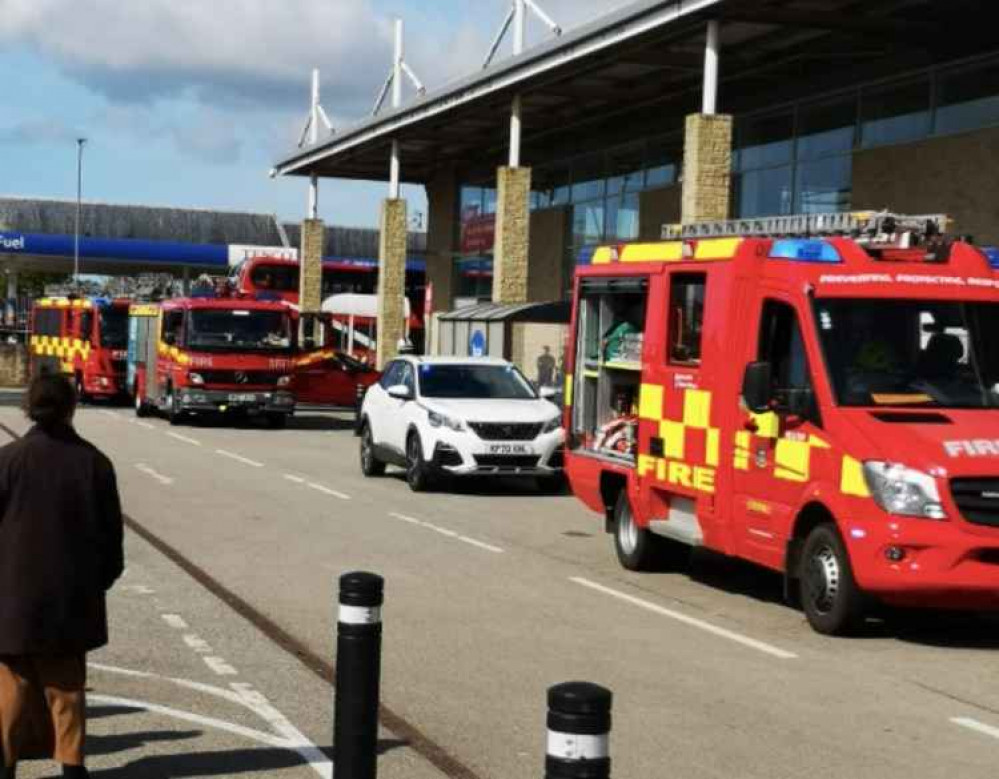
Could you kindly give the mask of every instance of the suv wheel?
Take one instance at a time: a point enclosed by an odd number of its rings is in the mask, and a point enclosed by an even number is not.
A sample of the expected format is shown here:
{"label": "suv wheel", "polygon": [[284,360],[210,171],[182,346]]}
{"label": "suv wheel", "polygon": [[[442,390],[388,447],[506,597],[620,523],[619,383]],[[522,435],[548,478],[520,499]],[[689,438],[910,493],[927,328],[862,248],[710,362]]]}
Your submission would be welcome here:
{"label": "suv wheel", "polygon": [[361,470],[364,476],[371,477],[380,476],[385,473],[386,465],[376,457],[374,450],[374,443],[371,431],[370,426],[367,422],[363,422],[361,426],[360,460]]}
{"label": "suv wheel", "polygon": [[406,478],[411,490],[415,492],[423,492],[429,490],[432,485],[432,480],[427,463],[424,459],[421,445],[418,433],[413,432],[408,437],[406,451]]}

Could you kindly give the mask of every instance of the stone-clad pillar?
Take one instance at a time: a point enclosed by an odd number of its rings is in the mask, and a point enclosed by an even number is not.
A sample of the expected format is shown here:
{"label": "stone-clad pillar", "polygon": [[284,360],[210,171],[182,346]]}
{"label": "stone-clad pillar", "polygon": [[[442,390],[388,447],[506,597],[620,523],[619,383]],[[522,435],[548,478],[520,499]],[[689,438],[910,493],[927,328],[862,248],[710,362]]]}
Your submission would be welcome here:
{"label": "stone-clad pillar", "polygon": [[497,174],[497,198],[496,231],[493,267],[493,303],[514,304],[528,302],[528,275],[531,169],[523,167],[500,167]]}
{"label": "stone-clad pillar", "polygon": [[380,371],[398,352],[398,342],[405,337],[405,276],[407,252],[407,204],[405,199],[385,199],[383,203],[380,221],[379,252],[377,359],[377,366]]}
{"label": "stone-clad pillar", "polygon": [[685,137],[681,219],[685,223],[728,219],[730,215],[732,136],[732,117],[727,115],[694,114],[687,117]]}
{"label": "stone-clad pillar", "polygon": [[322,296],[322,262],[325,240],[325,223],[319,219],[305,219],[302,224],[301,239],[300,308],[302,313],[317,313],[321,310]]}

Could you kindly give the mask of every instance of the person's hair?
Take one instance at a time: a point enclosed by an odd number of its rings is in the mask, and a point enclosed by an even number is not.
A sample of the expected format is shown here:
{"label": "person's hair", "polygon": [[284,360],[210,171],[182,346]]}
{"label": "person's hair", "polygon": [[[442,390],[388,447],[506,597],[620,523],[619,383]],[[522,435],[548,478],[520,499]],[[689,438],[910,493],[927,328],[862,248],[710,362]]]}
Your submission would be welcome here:
{"label": "person's hair", "polygon": [[75,411],[77,400],[75,390],[66,378],[57,374],[41,374],[31,381],[24,399],[23,408],[28,417],[42,428],[49,428],[70,422]]}

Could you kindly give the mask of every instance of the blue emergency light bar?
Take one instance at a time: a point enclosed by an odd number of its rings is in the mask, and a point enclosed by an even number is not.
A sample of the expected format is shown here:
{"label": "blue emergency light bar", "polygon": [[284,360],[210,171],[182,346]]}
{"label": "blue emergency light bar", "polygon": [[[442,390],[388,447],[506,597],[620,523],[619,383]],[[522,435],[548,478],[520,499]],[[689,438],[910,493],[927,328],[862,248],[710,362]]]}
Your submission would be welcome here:
{"label": "blue emergency light bar", "polygon": [[839,263],[843,260],[836,249],[826,241],[813,239],[782,239],[774,242],[770,255],[774,259],[786,259],[804,262],[825,263]]}
{"label": "blue emergency light bar", "polygon": [[987,259],[989,264],[992,269],[999,270],[999,247],[981,247],[981,250]]}

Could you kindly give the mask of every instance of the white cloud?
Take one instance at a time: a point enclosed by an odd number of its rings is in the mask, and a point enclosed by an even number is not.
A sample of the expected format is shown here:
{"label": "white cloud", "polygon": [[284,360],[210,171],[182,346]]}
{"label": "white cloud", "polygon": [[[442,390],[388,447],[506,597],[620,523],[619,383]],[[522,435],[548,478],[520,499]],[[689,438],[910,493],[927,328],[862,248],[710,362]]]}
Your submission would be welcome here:
{"label": "white cloud", "polygon": [[[290,147],[305,116],[311,67],[321,68],[324,106],[339,128],[368,114],[391,60],[392,25],[385,0],[0,0],[0,46],[24,45],[58,68],[66,77],[107,98],[107,104],[95,112],[94,124],[121,135],[170,142],[201,161],[236,161],[242,148],[270,146],[269,157]],[[422,0],[396,0],[390,5],[407,18],[407,58],[430,88],[476,71],[509,5],[509,0],[469,0],[468,11],[456,17],[453,4]],[[627,0],[539,0],[544,7],[566,30],[616,8]],[[0,130],[0,141],[62,141],[72,130],[39,122]],[[542,23],[530,20],[529,43],[550,37]],[[509,41],[498,57],[509,55]]]}

